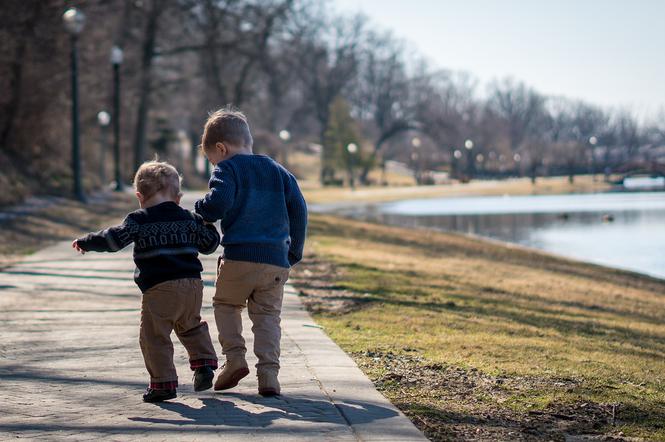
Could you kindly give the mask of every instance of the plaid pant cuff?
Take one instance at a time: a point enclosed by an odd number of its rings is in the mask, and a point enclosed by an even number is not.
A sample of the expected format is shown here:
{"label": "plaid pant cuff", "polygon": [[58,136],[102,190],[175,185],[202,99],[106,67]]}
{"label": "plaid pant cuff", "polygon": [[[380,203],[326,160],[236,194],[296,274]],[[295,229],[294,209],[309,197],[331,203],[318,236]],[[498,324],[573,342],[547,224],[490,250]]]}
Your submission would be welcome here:
{"label": "plaid pant cuff", "polygon": [[196,370],[198,368],[205,367],[209,367],[214,370],[218,368],[218,363],[217,359],[198,359],[196,360],[191,360],[190,363],[190,367],[192,371]]}
{"label": "plaid pant cuff", "polygon": [[175,381],[159,382],[150,382],[149,387],[150,389],[157,390],[175,390],[178,386],[178,382],[176,379]]}

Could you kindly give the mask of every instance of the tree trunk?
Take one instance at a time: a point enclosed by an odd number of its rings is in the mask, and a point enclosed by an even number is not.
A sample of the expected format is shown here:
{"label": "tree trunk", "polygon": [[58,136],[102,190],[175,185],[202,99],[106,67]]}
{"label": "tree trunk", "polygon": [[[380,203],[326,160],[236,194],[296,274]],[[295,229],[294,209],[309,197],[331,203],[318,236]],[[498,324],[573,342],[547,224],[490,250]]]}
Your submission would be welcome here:
{"label": "tree trunk", "polygon": [[30,19],[26,21],[19,35],[22,37],[17,39],[17,44],[14,55],[12,59],[8,83],[9,86],[7,92],[9,97],[3,113],[6,117],[0,133],[0,147],[5,151],[9,151],[6,147],[14,122],[20,106],[21,90],[22,86],[24,61],[27,43],[29,39],[26,34],[31,34],[38,20],[43,2],[33,2],[34,8]]}
{"label": "tree trunk", "polygon": [[154,53],[158,28],[159,17],[163,9],[163,2],[160,0],[153,0],[148,19],[145,31],[142,55],[142,60],[140,77],[139,102],[135,134],[135,141],[134,164],[136,170],[145,159],[145,148],[147,133],[147,121],[152,80],[152,65],[155,53]]}

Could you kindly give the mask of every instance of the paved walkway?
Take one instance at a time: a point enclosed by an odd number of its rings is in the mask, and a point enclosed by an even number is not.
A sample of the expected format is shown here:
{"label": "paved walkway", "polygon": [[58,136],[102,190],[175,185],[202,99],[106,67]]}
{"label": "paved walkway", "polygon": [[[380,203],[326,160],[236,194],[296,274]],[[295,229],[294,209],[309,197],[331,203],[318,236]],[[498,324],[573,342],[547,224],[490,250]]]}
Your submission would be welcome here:
{"label": "paved walkway", "polygon": [[[263,398],[257,395],[253,372],[235,389],[223,394],[210,391],[194,394],[184,348],[176,342],[176,361],[181,383],[178,399],[162,404],[145,404],[140,399],[148,379],[138,345],[140,294],[131,280],[133,268],[130,249],[116,254],[96,254],[76,255],[67,243],[61,243],[30,256],[23,262],[0,273],[0,440],[23,438],[54,440],[141,439],[205,440],[214,438],[228,440],[369,440],[394,441],[423,440],[422,434],[378,392],[352,361],[313,322],[289,286],[284,302],[281,376],[283,395],[276,398]],[[215,257],[204,257],[206,284],[203,315],[216,337],[211,301]],[[251,347],[251,333],[246,334]]]}

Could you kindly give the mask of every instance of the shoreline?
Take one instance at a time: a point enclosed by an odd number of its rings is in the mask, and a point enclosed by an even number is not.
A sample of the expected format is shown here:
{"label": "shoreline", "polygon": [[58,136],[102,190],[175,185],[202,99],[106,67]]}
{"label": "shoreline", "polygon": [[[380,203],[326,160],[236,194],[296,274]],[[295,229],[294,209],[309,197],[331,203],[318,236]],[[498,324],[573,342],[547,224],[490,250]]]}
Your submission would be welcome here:
{"label": "shoreline", "polygon": [[625,272],[634,276],[645,277],[661,282],[665,282],[665,277],[643,272],[628,268],[606,264],[566,255],[543,249],[532,246],[516,243],[475,233],[471,233],[451,230],[446,230],[429,227],[418,226],[410,227],[394,224],[383,223],[379,221],[361,219],[342,214],[330,212],[315,212],[319,214],[338,217],[354,221],[365,222],[390,227],[402,228],[421,231],[428,233],[432,232],[444,234],[460,235],[467,238],[490,242],[498,246],[530,252],[546,254],[555,258],[579,262],[582,264],[596,266],[600,268]]}
{"label": "shoreline", "polygon": [[[508,247],[518,247],[584,263],[616,270],[626,271],[665,282],[665,275],[654,273],[647,270],[632,268],[621,263],[604,262],[588,257],[568,254],[531,244],[522,244],[508,239],[495,237],[477,232],[469,232],[462,230],[448,229],[441,226],[406,225],[398,220],[394,222],[386,221],[379,216],[372,216],[372,212],[379,206],[406,201],[426,202],[434,198],[417,198],[402,199],[388,202],[359,202],[359,201],[316,204],[309,207],[312,213],[337,216],[352,220],[369,222],[381,225],[414,229],[425,232],[433,232],[457,234],[489,241]],[[424,215],[393,213],[391,215],[420,218],[430,216],[449,219],[457,217],[470,218],[488,216],[506,216],[547,215],[563,213],[567,214],[577,214],[591,212],[601,214],[606,210],[597,209],[589,210],[577,209],[569,209],[527,212],[518,211],[492,212],[472,212],[429,213]],[[665,195],[665,191],[644,191],[626,190],[624,191],[606,191],[591,193],[544,194],[539,196],[548,196],[622,194],[661,194]],[[502,198],[498,195],[456,195],[435,198],[440,201],[462,198]],[[503,197],[516,198],[530,197],[534,195],[503,195]],[[608,213],[623,210],[607,208]],[[363,209],[368,213],[361,213]]]}
{"label": "shoreline", "polygon": [[566,177],[551,177],[539,178],[535,185],[527,178],[513,178],[502,180],[475,180],[468,183],[454,183],[441,185],[427,186],[362,187],[354,190],[347,188],[325,187],[309,182],[302,182],[301,188],[309,205],[334,204],[360,204],[390,202],[407,199],[426,199],[461,196],[526,195],[560,194],[583,193],[596,193],[610,190],[613,186],[589,175],[577,176],[574,183],[569,183]]}

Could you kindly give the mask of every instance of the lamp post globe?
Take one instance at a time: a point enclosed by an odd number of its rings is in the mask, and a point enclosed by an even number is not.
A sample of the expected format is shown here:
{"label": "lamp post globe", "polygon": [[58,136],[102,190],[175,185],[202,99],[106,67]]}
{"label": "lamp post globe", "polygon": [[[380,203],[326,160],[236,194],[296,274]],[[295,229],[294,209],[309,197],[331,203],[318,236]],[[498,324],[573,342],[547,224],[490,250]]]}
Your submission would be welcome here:
{"label": "lamp post globe", "polygon": [[124,55],[123,50],[119,47],[114,45],[111,50],[111,53],[110,60],[113,65],[118,65],[122,64]]}
{"label": "lamp post globe", "polygon": [[279,133],[279,138],[283,141],[285,142],[290,140],[290,132],[287,130],[281,130]]}
{"label": "lamp post globe", "polygon": [[63,17],[63,21],[66,31],[72,35],[78,35],[83,29],[85,25],[85,14],[78,9],[74,7],[70,7],[64,12]]}
{"label": "lamp post globe", "polygon": [[358,150],[358,146],[354,143],[349,143],[347,146],[347,151],[351,154],[355,154]]}
{"label": "lamp post globe", "polygon": [[104,127],[108,126],[111,120],[111,116],[108,112],[103,110],[103,111],[98,112],[97,117],[98,122],[100,126]]}
{"label": "lamp post globe", "polygon": [[469,150],[473,149],[474,145],[473,141],[469,139],[467,139],[464,143],[464,147]]}
{"label": "lamp post globe", "polygon": [[413,137],[411,141],[412,146],[415,148],[419,148],[422,144],[422,140],[418,137]]}

